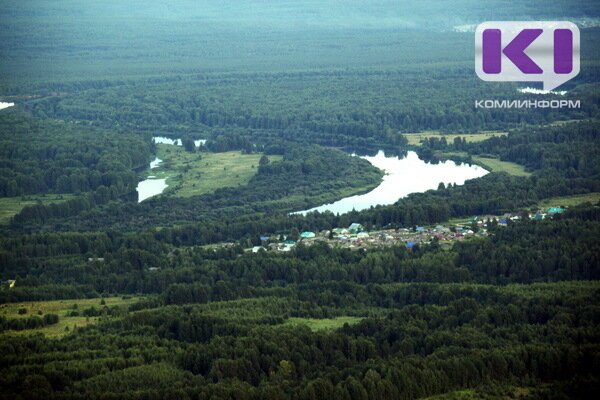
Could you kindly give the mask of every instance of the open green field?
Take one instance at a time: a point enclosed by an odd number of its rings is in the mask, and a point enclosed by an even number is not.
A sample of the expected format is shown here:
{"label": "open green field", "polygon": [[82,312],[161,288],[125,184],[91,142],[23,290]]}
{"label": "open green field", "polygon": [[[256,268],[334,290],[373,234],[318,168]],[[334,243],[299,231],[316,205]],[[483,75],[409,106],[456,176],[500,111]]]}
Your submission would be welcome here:
{"label": "open green field", "polygon": [[546,208],[563,206],[566,207],[575,206],[584,203],[588,202],[594,204],[600,202],[600,192],[594,192],[592,193],[585,194],[566,196],[562,196],[554,197],[540,201],[537,205],[540,208]]}
{"label": "open green field", "polygon": [[57,203],[69,200],[76,196],[72,194],[47,194],[45,195],[32,195],[13,197],[4,197],[0,198],[0,224],[7,224],[14,215],[21,211],[24,207],[34,205],[40,202],[44,204]]}
{"label": "open green field", "polygon": [[460,390],[442,394],[428,397],[421,400],[474,400],[480,397],[477,397],[478,393],[474,390],[470,389]]}
{"label": "open green field", "polygon": [[469,389],[459,390],[429,397],[422,399],[423,400],[465,400],[490,399],[495,398],[508,400],[529,398],[530,393],[532,392],[532,388],[524,387],[504,386],[506,387],[498,388],[483,387],[476,389]]}
{"label": "open green field", "polygon": [[285,325],[295,326],[302,325],[306,325],[313,331],[330,330],[334,330],[342,327],[346,323],[350,325],[356,324],[362,320],[362,317],[342,316],[343,317],[329,318],[325,319],[305,318],[289,318],[285,323]]}
{"label": "open green field", "polygon": [[496,158],[490,158],[478,156],[473,156],[472,159],[475,163],[493,172],[505,172],[511,175],[516,176],[530,176],[532,173],[527,172],[524,167],[518,164],[510,162],[500,160]]}
{"label": "open green field", "polygon": [[[150,174],[159,178],[167,178],[168,189],[164,192],[177,196],[188,197],[209,193],[224,187],[234,187],[246,184],[257,171],[262,154],[258,153],[252,154],[243,154],[238,151],[232,151],[219,153],[205,152],[187,152],[180,146],[174,146],[160,143],[157,147],[157,157],[163,161],[156,169],[152,169]],[[272,162],[281,160],[281,156],[272,155],[268,158]]]}
{"label": "open green field", "polygon": [[[135,302],[140,298],[132,297],[124,299],[121,297],[108,297],[104,299],[105,304],[101,305],[101,298],[87,299],[76,299],[14,303],[0,304],[0,316],[9,319],[25,318],[35,316],[42,316],[45,314],[57,314],[59,317],[59,323],[40,328],[15,331],[7,331],[0,334],[0,338],[4,335],[24,335],[34,333],[41,333],[48,337],[54,338],[61,337],[67,334],[77,328],[83,327],[97,322],[100,317],[89,317],[83,316],[83,310],[93,307],[99,310],[105,307],[126,306]],[[75,316],[67,315],[76,310],[81,315]],[[19,314],[20,309],[28,310],[25,314]],[[69,330],[65,330],[68,326]]]}
{"label": "open green field", "polygon": [[447,224],[450,225],[458,225],[467,226],[471,224],[470,218],[466,217],[463,217],[459,218],[452,218],[447,221]]}
{"label": "open green field", "polygon": [[589,122],[597,122],[597,119],[593,118],[586,118],[582,119],[571,119],[565,120],[553,121],[547,124],[549,126],[562,126],[574,123]]}
{"label": "open green field", "polygon": [[[485,157],[481,156],[472,156],[471,158],[474,163],[481,166],[491,172],[505,172],[514,176],[529,176],[532,174],[524,169],[526,168],[519,164],[511,162],[499,160],[498,158]],[[454,152],[448,152],[438,153],[438,155],[447,158],[457,157],[464,158],[468,157],[468,152],[456,151]]]}
{"label": "open green field", "polygon": [[440,139],[444,137],[448,143],[452,143],[456,137],[464,138],[468,142],[478,142],[486,140],[494,136],[503,136],[507,135],[507,132],[495,131],[485,131],[480,133],[472,134],[443,134],[438,131],[424,131],[426,132],[412,133],[407,133],[403,134],[407,139],[409,145],[420,145],[422,140],[432,138],[436,138]]}

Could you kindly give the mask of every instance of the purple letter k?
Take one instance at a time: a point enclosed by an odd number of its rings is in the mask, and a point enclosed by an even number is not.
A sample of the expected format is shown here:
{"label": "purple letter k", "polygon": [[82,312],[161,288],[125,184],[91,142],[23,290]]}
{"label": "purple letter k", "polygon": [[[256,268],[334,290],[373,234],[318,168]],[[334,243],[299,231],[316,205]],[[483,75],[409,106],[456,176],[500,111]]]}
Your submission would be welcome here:
{"label": "purple letter k", "polygon": [[530,58],[524,52],[533,41],[542,34],[543,29],[524,29],[501,51],[501,31],[498,29],[488,29],[483,32],[483,71],[488,74],[497,74],[501,72],[501,53],[511,60],[516,67],[522,72],[526,74],[540,74],[544,71]]}

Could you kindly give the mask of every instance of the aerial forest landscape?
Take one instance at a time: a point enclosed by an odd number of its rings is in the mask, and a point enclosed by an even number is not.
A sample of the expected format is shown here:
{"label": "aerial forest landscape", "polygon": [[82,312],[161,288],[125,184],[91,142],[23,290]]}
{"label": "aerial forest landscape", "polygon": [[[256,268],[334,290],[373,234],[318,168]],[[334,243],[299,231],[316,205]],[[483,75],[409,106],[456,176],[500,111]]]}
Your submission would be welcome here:
{"label": "aerial forest landscape", "polygon": [[[367,400],[596,399],[600,389],[600,2],[578,0],[454,0],[450,1],[236,0],[226,1],[0,0],[0,399]],[[576,72],[556,88],[546,89],[547,81],[484,80],[476,70],[479,54],[477,25],[490,21],[566,21],[576,27]],[[503,41],[502,66],[506,69],[515,51]]]}

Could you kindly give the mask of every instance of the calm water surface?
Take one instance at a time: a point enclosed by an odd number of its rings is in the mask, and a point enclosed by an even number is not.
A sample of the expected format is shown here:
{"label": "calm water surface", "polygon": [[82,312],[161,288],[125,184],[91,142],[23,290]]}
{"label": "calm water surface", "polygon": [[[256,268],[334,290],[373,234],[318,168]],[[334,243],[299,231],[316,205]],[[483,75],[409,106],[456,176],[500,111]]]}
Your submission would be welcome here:
{"label": "calm water surface", "polygon": [[141,202],[149,198],[157,195],[162,193],[168,186],[166,183],[166,178],[162,179],[149,178],[139,182],[137,186],[138,198],[138,202]]}
{"label": "calm water surface", "polygon": [[[153,139],[154,143],[161,144],[168,144],[173,145],[182,146],[182,140],[180,139],[172,139],[167,137],[155,136]],[[195,147],[200,147],[198,146],[203,145],[206,143],[206,139],[197,139],[199,140],[194,140]]]}
{"label": "calm water surface", "polygon": [[297,213],[305,214],[312,211],[317,211],[321,212],[328,211],[341,214],[354,210],[358,211],[370,208],[371,206],[392,204],[411,193],[422,192],[432,189],[437,189],[439,183],[463,185],[466,180],[482,177],[489,172],[483,168],[476,165],[458,164],[453,161],[447,161],[436,164],[428,163],[420,159],[414,151],[409,151],[405,158],[391,157],[386,157],[382,150],[377,155],[361,157],[386,173],[380,185],[371,191],[365,194],[347,197],[333,203],[323,205],[307,210],[300,211]]}
{"label": "calm water surface", "polygon": [[[152,175],[139,182],[137,187],[138,197],[138,202],[141,202],[149,198],[162,193],[168,186],[166,183],[166,179],[158,179]],[[158,136],[152,137],[153,143],[182,146],[182,139],[174,139]],[[162,163],[162,159],[156,158],[150,162],[149,169],[155,169]],[[206,139],[200,139],[194,141],[196,148],[206,143]]]}
{"label": "calm water surface", "polygon": [[14,103],[4,102],[0,102],[0,110],[10,107],[14,106]]}

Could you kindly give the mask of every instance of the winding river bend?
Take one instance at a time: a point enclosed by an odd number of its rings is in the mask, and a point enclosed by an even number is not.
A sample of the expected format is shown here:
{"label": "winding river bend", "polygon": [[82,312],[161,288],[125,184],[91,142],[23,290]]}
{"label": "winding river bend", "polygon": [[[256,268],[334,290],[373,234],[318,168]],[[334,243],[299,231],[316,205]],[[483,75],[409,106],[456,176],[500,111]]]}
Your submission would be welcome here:
{"label": "winding river bend", "polygon": [[329,211],[342,214],[354,210],[358,211],[370,208],[371,206],[392,204],[401,198],[413,193],[436,189],[440,183],[462,185],[467,180],[482,177],[489,172],[478,165],[458,164],[451,160],[435,164],[429,163],[420,159],[414,151],[409,151],[405,158],[391,157],[386,157],[383,151],[379,151],[376,156],[367,156],[361,157],[386,173],[380,185],[368,193],[347,197],[332,203],[327,204],[294,213],[304,215],[309,212],[316,211],[322,212]]}
{"label": "winding river bend", "polygon": [[[152,175],[139,182],[136,189],[138,193],[138,202],[141,202],[147,199],[162,193],[168,186],[166,183],[166,178],[160,179]],[[155,144],[167,144],[171,145],[182,146],[182,139],[174,139],[158,136],[151,138]],[[156,158],[150,162],[150,169],[155,169],[162,163],[162,159]],[[195,147],[198,147],[205,144],[206,140],[202,139],[194,140]]]}
{"label": "winding river bend", "polygon": [[[304,214],[314,211],[324,212],[329,211],[342,214],[354,210],[358,211],[370,208],[371,206],[392,204],[401,198],[413,193],[436,189],[440,183],[462,185],[467,180],[482,177],[489,172],[478,165],[458,164],[451,160],[435,164],[429,163],[420,159],[414,151],[409,151],[404,159],[394,156],[386,157],[383,151],[379,151],[375,156],[365,156],[361,157],[385,172],[381,184],[368,193],[346,197],[335,202],[326,204],[306,210],[298,211],[293,214]],[[151,175],[138,183],[138,203],[162,193],[168,186],[165,179],[159,179]],[[181,140],[159,137],[155,137],[154,142],[181,146]],[[156,158],[150,163],[150,169],[157,168],[163,160]],[[204,140],[198,140],[195,145],[204,144]]]}

